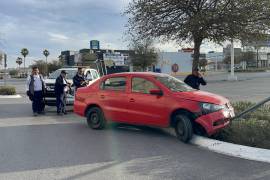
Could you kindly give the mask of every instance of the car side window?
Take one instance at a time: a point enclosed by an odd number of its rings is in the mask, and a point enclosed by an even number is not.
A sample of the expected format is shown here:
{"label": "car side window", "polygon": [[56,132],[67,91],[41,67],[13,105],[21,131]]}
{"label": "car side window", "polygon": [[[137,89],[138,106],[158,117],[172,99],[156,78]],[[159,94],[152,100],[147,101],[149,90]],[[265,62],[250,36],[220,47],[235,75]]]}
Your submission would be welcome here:
{"label": "car side window", "polygon": [[126,87],[126,78],[124,77],[115,77],[107,79],[101,84],[101,89],[106,90],[121,91],[125,91]]}
{"label": "car side window", "polygon": [[150,94],[150,90],[153,89],[161,89],[159,88],[152,82],[143,78],[134,77],[133,79],[132,77],[132,92],[147,94]]}
{"label": "car side window", "polygon": [[97,79],[98,77],[96,71],[92,70],[91,72],[93,77],[93,79]]}

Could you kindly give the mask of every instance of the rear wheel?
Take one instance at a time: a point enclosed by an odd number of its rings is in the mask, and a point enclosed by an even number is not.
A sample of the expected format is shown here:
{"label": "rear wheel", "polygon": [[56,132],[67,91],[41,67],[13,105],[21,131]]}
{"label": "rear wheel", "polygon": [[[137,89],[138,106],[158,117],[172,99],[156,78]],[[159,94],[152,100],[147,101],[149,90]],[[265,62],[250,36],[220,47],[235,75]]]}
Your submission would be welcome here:
{"label": "rear wheel", "polygon": [[177,115],[173,118],[175,118],[175,131],[178,139],[186,143],[187,143],[192,139],[193,133],[193,129],[192,124],[190,120],[187,116],[183,115]]}
{"label": "rear wheel", "polygon": [[87,123],[90,128],[95,129],[104,129],[106,125],[106,119],[105,121],[104,115],[101,109],[97,107],[94,107],[90,108],[87,112]]}

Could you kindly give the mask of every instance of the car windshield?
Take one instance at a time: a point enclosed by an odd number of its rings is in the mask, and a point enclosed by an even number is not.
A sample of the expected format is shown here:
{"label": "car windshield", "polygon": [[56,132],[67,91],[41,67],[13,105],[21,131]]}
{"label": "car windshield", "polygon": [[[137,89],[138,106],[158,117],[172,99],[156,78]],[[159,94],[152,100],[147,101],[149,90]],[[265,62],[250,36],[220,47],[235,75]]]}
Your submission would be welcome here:
{"label": "car windshield", "polygon": [[156,79],[172,91],[175,92],[181,92],[194,91],[196,90],[192,88],[180,80],[174,77],[170,76],[157,76]]}
{"label": "car windshield", "polygon": [[[77,71],[78,70],[72,70],[74,69],[70,70],[65,69],[65,70],[68,74],[67,75],[67,79],[74,79],[72,78],[76,75]],[[60,75],[61,71],[60,69],[59,69],[55,71],[49,75],[49,79],[55,79]]]}

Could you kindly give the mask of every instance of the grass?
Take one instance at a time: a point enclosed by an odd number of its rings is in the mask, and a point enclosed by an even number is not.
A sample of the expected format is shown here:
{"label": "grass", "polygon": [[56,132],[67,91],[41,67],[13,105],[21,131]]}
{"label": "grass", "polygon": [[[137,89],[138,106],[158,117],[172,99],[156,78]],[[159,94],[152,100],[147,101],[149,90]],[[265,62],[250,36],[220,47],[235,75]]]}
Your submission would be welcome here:
{"label": "grass", "polygon": [[[249,114],[248,114],[240,119],[236,119],[231,122],[230,126],[224,129],[213,137],[214,138],[220,140],[237,144],[245,145],[255,147],[270,149],[270,105],[264,105],[255,111]],[[236,114],[254,105],[254,103],[248,102],[238,102],[233,104],[234,109],[235,107]]]}
{"label": "grass", "polygon": [[15,95],[16,94],[16,90],[15,87],[9,86],[0,86],[0,95]]}

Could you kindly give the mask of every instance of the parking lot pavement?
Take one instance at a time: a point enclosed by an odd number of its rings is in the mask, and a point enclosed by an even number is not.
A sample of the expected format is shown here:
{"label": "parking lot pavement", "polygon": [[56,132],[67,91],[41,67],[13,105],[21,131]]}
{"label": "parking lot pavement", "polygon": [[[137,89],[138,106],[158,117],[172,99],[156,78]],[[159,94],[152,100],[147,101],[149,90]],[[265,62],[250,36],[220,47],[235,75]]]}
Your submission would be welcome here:
{"label": "parking lot pavement", "polygon": [[269,97],[270,97],[270,91],[269,86],[270,82],[270,78],[265,77],[263,78],[258,78],[249,80],[241,81],[230,82],[228,81],[220,82],[210,83],[206,86],[200,89],[218,94],[219,94],[226,97],[232,101],[248,101],[257,102]]}
{"label": "parking lot pavement", "polygon": [[214,153],[195,146],[181,143],[172,135],[161,129],[113,124],[107,130],[92,130],[87,127],[85,119],[77,116],[70,112],[68,116],[56,116],[53,108],[46,108],[49,112],[44,116],[33,117],[31,111],[31,105],[26,98],[22,98],[18,101],[13,99],[6,103],[1,100],[0,107],[0,179],[6,179],[10,180],[15,179],[25,180],[34,179],[102,179],[114,179],[118,180],[127,179],[179,179],[188,180],[205,179],[209,180],[224,179],[238,180],[255,179],[270,179],[270,164],[256,162],[235,158]]}

